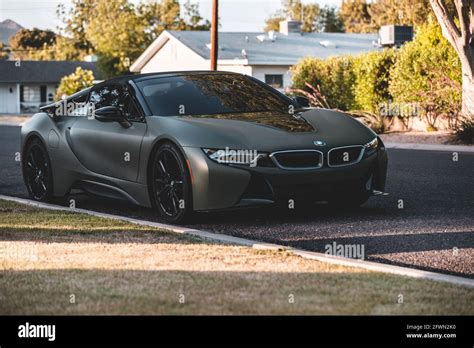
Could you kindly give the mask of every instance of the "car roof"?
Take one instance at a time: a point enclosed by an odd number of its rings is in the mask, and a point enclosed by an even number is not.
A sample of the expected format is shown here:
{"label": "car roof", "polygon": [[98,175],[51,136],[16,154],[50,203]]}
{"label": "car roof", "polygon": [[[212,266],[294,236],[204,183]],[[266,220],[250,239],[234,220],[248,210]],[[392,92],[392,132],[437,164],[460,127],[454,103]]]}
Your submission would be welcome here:
{"label": "car roof", "polygon": [[[194,75],[219,74],[226,74],[243,75],[238,73],[226,71],[215,71],[198,70],[194,71],[184,71],[156,72],[140,74],[128,75],[121,76],[102,81],[101,82],[77,92],[67,97],[67,100],[70,100],[81,95],[85,93],[89,93],[92,88],[96,88],[106,84],[116,83],[119,84],[124,84],[130,81],[136,82],[148,79],[155,77],[169,77],[173,76]],[[57,101],[44,106],[39,109],[43,111],[53,106],[57,105],[64,101]]]}
{"label": "car roof", "polygon": [[140,74],[128,75],[117,77],[103,81],[97,85],[109,83],[124,83],[130,81],[130,80],[135,81],[139,81],[151,78],[156,76],[157,77],[181,76],[186,75],[191,75],[226,74],[243,75],[234,72],[224,71],[197,70],[195,71],[176,71],[156,72]]}

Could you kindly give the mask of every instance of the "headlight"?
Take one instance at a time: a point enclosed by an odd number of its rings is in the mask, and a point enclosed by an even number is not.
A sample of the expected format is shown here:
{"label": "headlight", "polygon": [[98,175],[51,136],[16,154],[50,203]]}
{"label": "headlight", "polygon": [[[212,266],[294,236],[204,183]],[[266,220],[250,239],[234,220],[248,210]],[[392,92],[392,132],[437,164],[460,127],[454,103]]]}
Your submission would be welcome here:
{"label": "headlight", "polygon": [[378,139],[377,137],[375,138],[371,141],[369,143],[365,144],[365,147],[368,149],[377,149],[378,145]]}
{"label": "headlight", "polygon": [[210,149],[202,148],[203,152],[212,160],[218,163],[225,164],[229,164],[246,165],[251,167],[255,167],[259,159],[268,155],[264,153],[260,153],[256,150],[238,150],[226,148],[224,149]]}
{"label": "headlight", "polygon": [[363,146],[365,146],[365,155],[368,156],[372,154],[378,149],[379,143],[378,139],[377,137],[373,139],[373,140]]}

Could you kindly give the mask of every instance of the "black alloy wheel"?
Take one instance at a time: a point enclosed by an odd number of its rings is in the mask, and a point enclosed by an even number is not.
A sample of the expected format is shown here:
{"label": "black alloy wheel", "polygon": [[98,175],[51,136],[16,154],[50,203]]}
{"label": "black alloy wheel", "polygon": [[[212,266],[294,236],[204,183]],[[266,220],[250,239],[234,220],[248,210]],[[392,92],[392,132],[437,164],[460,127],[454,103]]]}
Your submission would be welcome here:
{"label": "black alloy wheel", "polygon": [[25,183],[30,197],[38,201],[50,201],[52,197],[53,189],[52,173],[49,156],[45,147],[39,139],[33,139],[28,145],[22,159],[22,169]]}
{"label": "black alloy wheel", "polygon": [[181,223],[189,219],[192,212],[191,187],[191,181],[187,165],[179,149],[173,144],[169,143],[165,143],[158,148],[153,158],[152,169],[152,190],[154,203],[161,217],[166,221],[172,223]]}

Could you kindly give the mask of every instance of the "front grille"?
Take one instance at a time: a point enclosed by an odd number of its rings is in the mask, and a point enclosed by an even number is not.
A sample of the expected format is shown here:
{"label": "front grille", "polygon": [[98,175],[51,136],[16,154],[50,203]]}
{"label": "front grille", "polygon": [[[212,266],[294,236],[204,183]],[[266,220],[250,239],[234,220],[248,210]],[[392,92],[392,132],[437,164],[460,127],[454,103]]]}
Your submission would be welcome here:
{"label": "front grille", "polygon": [[322,152],[315,150],[298,150],[294,151],[286,151],[276,152],[271,155],[271,157],[275,164],[281,168],[286,169],[313,169],[322,167],[323,161],[323,156]]}
{"label": "front grille", "polygon": [[328,165],[332,167],[339,166],[343,166],[353,164],[359,162],[362,156],[363,152],[363,146],[351,146],[335,148],[331,149],[328,153]]}

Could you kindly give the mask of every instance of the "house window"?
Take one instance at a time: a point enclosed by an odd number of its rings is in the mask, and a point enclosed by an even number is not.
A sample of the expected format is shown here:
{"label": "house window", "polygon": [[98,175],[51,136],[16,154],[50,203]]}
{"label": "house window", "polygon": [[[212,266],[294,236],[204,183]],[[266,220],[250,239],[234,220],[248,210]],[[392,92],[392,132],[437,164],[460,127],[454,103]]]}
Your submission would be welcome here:
{"label": "house window", "polygon": [[274,88],[283,88],[283,74],[266,74],[265,77],[265,83],[266,83]]}
{"label": "house window", "polygon": [[29,113],[33,113],[38,111],[40,107],[46,104],[47,100],[47,89],[46,85],[20,85],[20,112]]}
{"label": "house window", "polygon": [[23,86],[23,98],[22,98],[24,102],[39,102],[41,101],[41,97],[40,88],[39,86]]}

